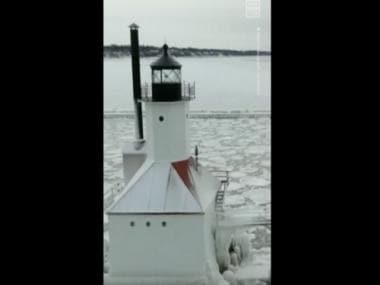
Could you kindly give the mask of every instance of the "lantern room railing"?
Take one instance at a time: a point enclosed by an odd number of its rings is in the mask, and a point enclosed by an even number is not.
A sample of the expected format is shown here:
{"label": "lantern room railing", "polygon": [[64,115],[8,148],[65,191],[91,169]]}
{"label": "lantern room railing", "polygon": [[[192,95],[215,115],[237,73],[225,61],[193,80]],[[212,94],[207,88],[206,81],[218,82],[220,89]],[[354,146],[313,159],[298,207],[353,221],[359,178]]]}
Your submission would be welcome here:
{"label": "lantern room railing", "polygon": [[[183,81],[182,85],[182,89],[181,100],[188,101],[195,99],[195,82],[190,83]],[[141,97],[142,95],[141,101],[149,102],[152,101],[152,92],[151,85],[147,83],[144,83],[141,88]]]}

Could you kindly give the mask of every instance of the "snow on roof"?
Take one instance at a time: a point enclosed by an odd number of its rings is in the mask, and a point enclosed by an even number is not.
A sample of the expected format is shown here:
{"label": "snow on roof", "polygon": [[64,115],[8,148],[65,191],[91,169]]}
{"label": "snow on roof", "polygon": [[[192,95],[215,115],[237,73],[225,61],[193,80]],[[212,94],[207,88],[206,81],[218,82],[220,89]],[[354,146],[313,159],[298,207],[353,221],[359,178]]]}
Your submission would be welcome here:
{"label": "snow on roof", "polygon": [[197,199],[194,194],[185,184],[183,180],[179,175],[173,165],[169,162],[155,162],[147,160],[140,168],[128,184],[125,191],[113,205],[108,212],[110,214],[119,214],[123,213],[136,214],[171,213],[204,213],[201,204]]}

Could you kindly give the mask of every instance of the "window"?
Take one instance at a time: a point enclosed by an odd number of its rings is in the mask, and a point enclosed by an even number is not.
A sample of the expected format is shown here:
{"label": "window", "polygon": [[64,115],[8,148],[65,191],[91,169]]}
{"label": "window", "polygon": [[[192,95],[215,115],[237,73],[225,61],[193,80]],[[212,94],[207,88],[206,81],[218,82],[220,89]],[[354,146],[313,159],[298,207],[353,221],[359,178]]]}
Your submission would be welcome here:
{"label": "window", "polygon": [[154,83],[161,83],[161,70],[153,70],[152,77],[153,84]]}
{"label": "window", "polygon": [[164,121],[164,117],[163,116],[159,116],[159,120],[160,122]]}
{"label": "window", "polygon": [[166,227],[166,221],[163,221],[162,224],[163,227]]}
{"label": "window", "polygon": [[146,222],[146,226],[149,227],[150,227],[150,222],[148,222],[150,221]]}
{"label": "window", "polygon": [[153,70],[152,73],[152,82],[155,83],[180,83],[181,81],[180,69],[163,69],[161,70]]}
{"label": "window", "polygon": [[177,69],[169,69],[167,70],[162,70],[162,82],[173,83],[178,83],[181,81],[180,76],[180,71]]}
{"label": "window", "polygon": [[134,227],[135,224],[134,221],[131,221],[130,224],[131,227]]}

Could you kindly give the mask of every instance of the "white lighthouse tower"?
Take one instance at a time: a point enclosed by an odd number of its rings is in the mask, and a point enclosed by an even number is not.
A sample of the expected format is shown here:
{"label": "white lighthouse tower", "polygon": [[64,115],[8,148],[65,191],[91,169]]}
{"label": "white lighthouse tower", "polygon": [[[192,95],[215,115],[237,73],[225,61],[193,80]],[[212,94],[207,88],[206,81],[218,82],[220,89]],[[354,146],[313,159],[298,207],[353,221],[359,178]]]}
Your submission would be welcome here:
{"label": "white lighthouse tower", "polygon": [[162,56],[151,64],[152,74],[151,92],[142,98],[145,108],[146,140],[140,138],[139,143],[124,149],[124,165],[126,186],[122,193],[108,210],[110,245],[109,257],[110,269],[105,278],[105,284],[224,284],[216,263],[214,239],[215,223],[215,199],[217,191],[222,187],[221,182],[206,169],[197,163],[190,153],[189,140],[189,103],[194,97],[194,90],[182,84],[181,73],[181,66],[169,53],[165,43]]}

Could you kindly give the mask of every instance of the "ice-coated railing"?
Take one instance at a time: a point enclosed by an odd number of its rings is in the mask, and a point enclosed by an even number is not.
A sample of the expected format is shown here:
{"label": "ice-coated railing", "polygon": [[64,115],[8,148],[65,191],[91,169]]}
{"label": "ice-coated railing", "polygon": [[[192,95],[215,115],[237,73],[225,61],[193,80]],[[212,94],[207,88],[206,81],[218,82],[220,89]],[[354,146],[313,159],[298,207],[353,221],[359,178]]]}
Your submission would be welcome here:
{"label": "ice-coated railing", "polygon": [[[188,82],[183,81],[182,86],[181,99],[185,101],[189,101],[195,99],[195,82],[190,83]],[[152,101],[152,94],[151,87],[148,83],[144,83],[141,88],[142,101],[146,101],[147,102]]]}

